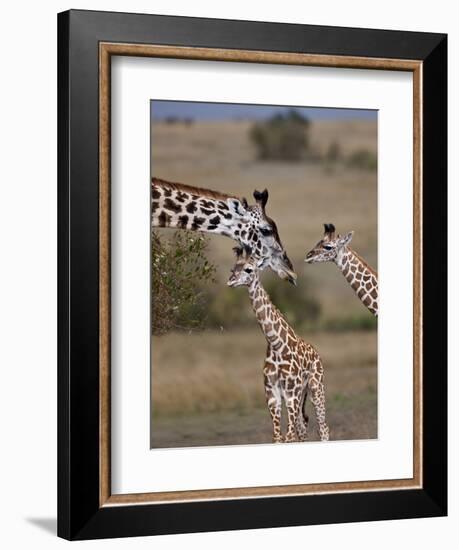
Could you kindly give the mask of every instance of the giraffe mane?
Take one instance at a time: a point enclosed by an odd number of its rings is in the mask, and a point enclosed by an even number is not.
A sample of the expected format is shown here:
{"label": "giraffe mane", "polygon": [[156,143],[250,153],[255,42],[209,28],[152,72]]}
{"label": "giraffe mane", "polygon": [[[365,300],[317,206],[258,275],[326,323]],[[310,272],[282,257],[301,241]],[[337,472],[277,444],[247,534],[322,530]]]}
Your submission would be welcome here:
{"label": "giraffe mane", "polygon": [[152,177],[152,184],[156,184],[162,187],[166,187],[172,190],[181,191],[206,197],[211,198],[225,200],[229,198],[233,198],[240,199],[234,195],[227,194],[203,188],[193,186],[176,182],[172,182],[161,179],[160,178]]}

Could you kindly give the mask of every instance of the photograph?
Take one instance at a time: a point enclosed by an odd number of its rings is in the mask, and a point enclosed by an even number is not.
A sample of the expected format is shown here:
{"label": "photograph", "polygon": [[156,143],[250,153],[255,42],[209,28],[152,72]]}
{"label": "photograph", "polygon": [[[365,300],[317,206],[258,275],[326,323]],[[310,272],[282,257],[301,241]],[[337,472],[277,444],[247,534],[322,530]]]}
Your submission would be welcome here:
{"label": "photograph", "polygon": [[151,389],[150,449],[378,439],[378,350],[377,346],[378,270],[378,110],[327,108],[316,106],[263,105],[150,100],[151,242]]}

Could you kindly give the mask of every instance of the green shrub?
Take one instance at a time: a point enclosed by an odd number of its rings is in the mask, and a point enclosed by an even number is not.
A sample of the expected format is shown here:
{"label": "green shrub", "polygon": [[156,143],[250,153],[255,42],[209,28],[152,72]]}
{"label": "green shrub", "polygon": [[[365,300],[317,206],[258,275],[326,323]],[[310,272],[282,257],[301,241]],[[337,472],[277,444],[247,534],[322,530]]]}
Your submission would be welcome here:
{"label": "green shrub", "polygon": [[249,135],[257,150],[258,158],[262,160],[277,160],[298,161],[305,157],[309,144],[309,139],[308,131],[310,124],[309,120],[296,111],[292,109],[286,115],[278,114],[265,121],[254,124],[251,128]]}
{"label": "green shrub", "polygon": [[209,263],[205,254],[208,244],[207,238],[192,232],[184,231],[176,231],[170,240],[162,238],[154,232],[152,236],[152,299],[151,303],[152,323],[152,334],[163,334],[172,329],[184,329],[189,330],[201,327],[205,316],[202,301],[202,295],[197,285],[205,281],[214,281],[216,267]]}
{"label": "green shrub", "polygon": [[361,149],[354,152],[348,157],[347,162],[348,166],[359,169],[366,170],[377,170],[377,158],[376,154],[368,150],[364,149]]}

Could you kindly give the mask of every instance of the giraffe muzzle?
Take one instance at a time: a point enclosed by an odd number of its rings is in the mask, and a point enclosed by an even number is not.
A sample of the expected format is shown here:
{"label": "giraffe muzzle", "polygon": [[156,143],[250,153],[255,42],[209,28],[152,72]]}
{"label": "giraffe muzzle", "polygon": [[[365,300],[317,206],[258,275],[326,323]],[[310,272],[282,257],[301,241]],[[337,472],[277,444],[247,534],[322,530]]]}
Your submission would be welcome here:
{"label": "giraffe muzzle", "polygon": [[297,276],[295,272],[288,270],[283,270],[280,275],[282,279],[283,279],[295,286],[297,286]]}
{"label": "giraffe muzzle", "polygon": [[295,272],[292,264],[290,260],[285,253],[284,253],[279,266],[279,262],[274,270],[280,277],[280,278],[287,281],[295,286],[296,286],[297,276]]}
{"label": "giraffe muzzle", "polygon": [[234,279],[230,278],[227,282],[227,286],[232,287],[242,286],[241,285],[241,283],[236,279]]}
{"label": "giraffe muzzle", "polygon": [[309,264],[314,263],[317,259],[317,254],[316,249],[312,249],[307,253],[305,257],[304,262]]}

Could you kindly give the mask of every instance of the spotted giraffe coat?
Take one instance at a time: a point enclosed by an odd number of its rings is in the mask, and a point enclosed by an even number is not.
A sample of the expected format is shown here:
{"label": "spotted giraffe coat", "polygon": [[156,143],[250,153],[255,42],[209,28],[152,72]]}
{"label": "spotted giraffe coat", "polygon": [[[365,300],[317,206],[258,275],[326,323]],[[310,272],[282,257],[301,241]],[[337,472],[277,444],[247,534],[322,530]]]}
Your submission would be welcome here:
{"label": "spotted giraffe coat", "polygon": [[257,258],[262,260],[261,268],[269,267],[282,278],[294,284],[296,277],[292,264],[283,247],[275,222],[266,215],[265,208],[268,198],[268,191],[254,191],[255,205],[248,205],[247,201],[231,195],[178,183],[170,182],[152,177],[151,197],[152,227],[167,227],[197,231],[225,236],[233,239],[242,246],[250,246]]}
{"label": "spotted giraffe coat", "polygon": [[[308,418],[304,411],[308,392],[315,409],[320,440],[329,440],[329,430],[326,420],[323,362],[314,347],[298,336],[281,313],[272,303],[259,278],[259,272],[252,258],[248,263],[239,259],[228,282],[228,286],[247,286],[249,295],[256,318],[267,341],[267,349],[263,371],[266,400],[273,424],[273,442],[283,442],[303,441],[307,439]],[[284,439],[281,432],[281,417],[282,401],[286,405],[288,420],[288,428]],[[250,275],[245,273],[250,270]]]}

